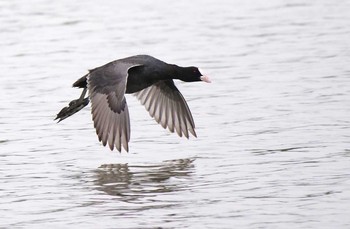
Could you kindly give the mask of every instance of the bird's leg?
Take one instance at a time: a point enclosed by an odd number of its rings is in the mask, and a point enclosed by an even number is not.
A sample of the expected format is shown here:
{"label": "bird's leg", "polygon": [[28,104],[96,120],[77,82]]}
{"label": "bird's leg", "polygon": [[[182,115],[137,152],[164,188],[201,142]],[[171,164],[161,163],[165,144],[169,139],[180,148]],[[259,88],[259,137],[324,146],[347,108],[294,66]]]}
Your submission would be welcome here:
{"label": "bird's leg", "polygon": [[86,94],[87,90],[87,88],[84,88],[82,93],[79,99],[81,102],[83,100]]}
{"label": "bird's leg", "polygon": [[86,94],[87,90],[85,87],[79,99],[73,100],[69,103],[69,106],[63,108],[57,115],[55,119],[59,119],[58,122],[59,122],[67,118],[79,111],[87,105],[88,105],[89,101],[89,99],[88,97],[84,98]]}

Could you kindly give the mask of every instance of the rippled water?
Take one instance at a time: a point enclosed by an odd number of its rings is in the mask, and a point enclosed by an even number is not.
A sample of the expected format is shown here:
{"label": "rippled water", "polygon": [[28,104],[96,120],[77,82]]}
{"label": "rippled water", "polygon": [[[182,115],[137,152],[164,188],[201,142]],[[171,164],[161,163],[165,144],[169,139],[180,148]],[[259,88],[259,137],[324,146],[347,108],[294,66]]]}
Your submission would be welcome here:
{"label": "rippled water", "polygon": [[[140,1],[27,1],[0,1],[0,53],[2,73],[0,77],[0,181],[0,228],[42,228],[48,226],[56,228],[266,228],[350,228],[350,223],[350,67],[350,2],[325,0],[315,1],[260,1],[256,0],[242,1]],[[205,69],[212,79],[213,84],[176,82],[191,107],[196,122],[198,138],[188,140],[179,138],[158,126],[133,96],[127,96],[131,117],[132,133],[129,154],[113,152],[101,146],[94,131],[89,107],[57,125],[53,120],[56,113],[71,100],[79,97],[80,91],[71,88],[71,84],[90,69],[115,59],[142,53],[153,55],[167,62],[185,66],[196,65]]]}

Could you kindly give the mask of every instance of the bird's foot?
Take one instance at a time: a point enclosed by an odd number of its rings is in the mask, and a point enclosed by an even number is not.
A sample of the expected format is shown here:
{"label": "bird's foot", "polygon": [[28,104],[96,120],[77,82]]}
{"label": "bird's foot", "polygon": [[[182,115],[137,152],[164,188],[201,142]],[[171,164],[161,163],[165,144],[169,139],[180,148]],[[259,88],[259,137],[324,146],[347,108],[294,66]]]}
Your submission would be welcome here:
{"label": "bird's foot", "polygon": [[79,111],[87,105],[88,105],[89,101],[89,98],[80,98],[75,100],[74,100],[69,103],[69,106],[63,108],[57,115],[55,119],[55,120],[59,119],[58,122],[59,122],[74,114]]}

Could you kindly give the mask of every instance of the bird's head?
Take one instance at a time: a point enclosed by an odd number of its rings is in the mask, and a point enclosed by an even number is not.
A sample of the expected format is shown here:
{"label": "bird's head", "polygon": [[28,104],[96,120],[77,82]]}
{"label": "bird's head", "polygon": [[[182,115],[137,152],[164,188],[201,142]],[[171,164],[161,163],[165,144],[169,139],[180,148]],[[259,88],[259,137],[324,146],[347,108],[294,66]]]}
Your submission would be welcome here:
{"label": "bird's head", "polygon": [[183,69],[185,70],[184,71],[182,76],[181,79],[182,80],[186,82],[187,82],[203,81],[207,83],[211,83],[211,82],[208,76],[204,74],[203,73],[199,68],[195,67],[187,67]]}

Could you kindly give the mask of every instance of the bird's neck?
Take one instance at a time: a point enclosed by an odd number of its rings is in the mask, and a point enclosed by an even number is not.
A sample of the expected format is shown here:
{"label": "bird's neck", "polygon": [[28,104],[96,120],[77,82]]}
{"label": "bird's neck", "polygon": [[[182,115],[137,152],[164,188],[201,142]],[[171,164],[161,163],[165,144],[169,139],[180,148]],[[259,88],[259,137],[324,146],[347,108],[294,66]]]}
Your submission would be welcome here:
{"label": "bird's neck", "polygon": [[171,74],[168,74],[169,79],[177,79],[182,80],[182,78],[184,75],[183,68],[178,66],[174,64],[170,64],[169,66],[169,70],[167,71]]}

